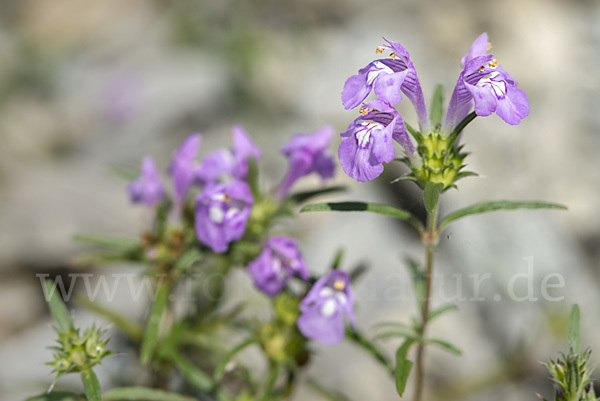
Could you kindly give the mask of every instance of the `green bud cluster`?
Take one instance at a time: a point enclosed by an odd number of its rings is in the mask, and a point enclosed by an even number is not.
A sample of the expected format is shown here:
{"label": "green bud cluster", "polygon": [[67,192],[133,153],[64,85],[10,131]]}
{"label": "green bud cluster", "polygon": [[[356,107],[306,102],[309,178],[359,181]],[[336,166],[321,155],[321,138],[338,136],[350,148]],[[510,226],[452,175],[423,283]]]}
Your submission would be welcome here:
{"label": "green bud cluster", "polygon": [[54,361],[47,364],[54,367],[53,372],[56,372],[58,376],[68,373],[82,371],[100,363],[103,358],[113,353],[105,348],[109,340],[103,340],[102,338],[104,331],[93,326],[81,335],[79,329],[74,329],[64,332],[58,332],[58,346],[50,347],[55,351],[54,356]]}
{"label": "green bud cluster", "polygon": [[455,182],[464,177],[476,175],[475,173],[463,171],[465,166],[464,161],[468,153],[462,152],[462,146],[455,146],[453,138],[436,130],[426,134],[417,132],[413,134],[418,143],[417,149],[418,157],[418,162],[411,160],[406,160],[412,169],[412,173],[403,178],[415,180],[423,189],[428,182],[443,184],[443,191],[456,186]]}
{"label": "green bud cluster", "polygon": [[551,360],[546,366],[552,376],[557,388],[556,401],[595,401],[600,400],[600,398],[596,398],[592,384],[591,375],[594,369],[589,364],[591,349],[581,353],[574,353],[572,349],[569,355],[562,354],[562,359]]}
{"label": "green bud cluster", "polygon": [[306,343],[306,339],[302,335],[297,328],[296,323],[299,313],[299,300],[284,292],[283,292],[274,299],[275,315],[275,319],[261,327],[260,334],[261,344],[266,353],[272,361],[289,365],[302,365],[306,362],[308,355],[305,347]]}

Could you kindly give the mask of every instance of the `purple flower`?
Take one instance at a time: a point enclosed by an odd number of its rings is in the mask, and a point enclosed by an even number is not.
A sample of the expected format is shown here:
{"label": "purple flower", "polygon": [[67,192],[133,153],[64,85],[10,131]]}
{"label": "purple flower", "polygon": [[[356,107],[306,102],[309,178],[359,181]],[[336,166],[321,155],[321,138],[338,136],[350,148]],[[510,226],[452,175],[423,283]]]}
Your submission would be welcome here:
{"label": "purple flower", "polygon": [[333,132],[333,128],[328,125],[311,134],[297,134],[285,145],[281,149],[282,153],[288,158],[289,164],[289,169],[287,174],[279,185],[277,192],[279,198],[285,197],[288,193],[292,185],[301,177],[315,172],[319,174],[323,180],[333,177],[335,167],[333,159],[327,151]]}
{"label": "purple flower", "polygon": [[355,108],[363,102],[373,89],[376,95],[383,101],[391,105],[395,105],[401,101],[403,92],[411,100],[417,112],[421,129],[426,131],[430,126],[422,90],[417,75],[407,50],[397,42],[390,41],[384,38],[388,44],[377,48],[376,53],[382,53],[390,51],[390,58],[376,60],[360,70],[358,74],[349,78],[346,82],[342,94],[342,101],[346,109]]}
{"label": "purple flower", "polygon": [[529,114],[529,106],[527,97],[524,91],[516,87],[517,83],[498,63],[491,54],[486,54],[490,46],[487,34],[483,33],[473,43],[465,56],[461,60],[463,68],[451,98],[447,113],[442,126],[443,131],[451,131],[470,111],[473,106],[476,114],[480,116],[488,116],[494,112],[506,122],[512,125],[516,125]]}
{"label": "purple flower", "polygon": [[160,179],[157,169],[151,157],[145,157],[142,162],[141,169],[141,174],[138,179],[130,183],[128,189],[131,201],[134,203],[141,203],[154,208],[165,196],[165,191]]}
{"label": "purple flower", "polygon": [[354,120],[346,131],[341,134],[342,140],[338,150],[338,156],[344,172],[354,179],[364,182],[378,177],[383,171],[383,162],[389,162],[394,159],[395,153],[392,139],[396,140],[402,147],[409,158],[415,157],[416,153],[401,116],[395,109],[388,104],[380,100],[374,100],[366,103],[361,112],[366,113]]}
{"label": "purple flower", "polygon": [[253,261],[248,266],[249,272],[258,288],[270,296],[274,296],[280,292],[285,286],[290,277],[297,275],[306,280],[310,277],[307,268],[298,248],[297,242],[295,239],[283,236],[276,236],[269,239],[259,257]]}
{"label": "purple flower", "polygon": [[260,151],[257,146],[253,143],[244,129],[240,126],[234,126],[232,131],[233,141],[232,150],[220,149],[206,156],[202,163],[197,167],[195,172],[197,180],[204,185],[214,183],[224,178],[229,177],[244,181],[247,180],[248,170],[248,159],[251,157],[257,160],[260,158]]}
{"label": "purple flower", "polygon": [[298,328],[305,337],[327,344],[333,344],[342,340],[345,334],[344,313],[350,322],[354,326],[353,293],[350,283],[350,278],[346,273],[338,270],[333,270],[327,275],[318,280],[311,289],[300,305],[301,314],[297,322]]}
{"label": "purple flower", "polygon": [[190,134],[184,141],[174,154],[172,160],[169,170],[173,180],[176,206],[181,207],[185,201],[189,189],[195,179],[196,162],[196,158],[201,142],[202,138],[200,134]]}
{"label": "purple flower", "polygon": [[206,187],[196,200],[195,223],[196,233],[199,240],[211,248],[214,252],[221,253],[227,251],[230,242],[238,240],[243,236],[252,205],[254,201],[250,190],[247,184],[241,181],[234,181],[226,184],[214,184]]}

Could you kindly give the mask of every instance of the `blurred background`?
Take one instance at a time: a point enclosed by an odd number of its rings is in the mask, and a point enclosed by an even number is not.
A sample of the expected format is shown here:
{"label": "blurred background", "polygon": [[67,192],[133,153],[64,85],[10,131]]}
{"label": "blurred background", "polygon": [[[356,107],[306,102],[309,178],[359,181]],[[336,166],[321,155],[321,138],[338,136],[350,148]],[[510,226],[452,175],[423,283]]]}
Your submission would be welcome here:
{"label": "blurred background", "polygon": [[[553,389],[541,364],[566,348],[566,318],[572,302],[582,305],[583,343],[594,347],[593,359],[599,362],[600,216],[598,212],[600,189],[600,76],[600,3],[592,0],[421,1],[297,0],[141,1],[37,0],[1,0],[0,5],[0,362],[0,400],[17,400],[44,391],[51,380],[48,348],[54,337],[37,274],[64,274],[75,271],[71,261],[84,247],[71,241],[75,233],[137,236],[147,221],[142,209],[128,204],[125,182],[110,171],[116,166],[137,167],[143,155],[152,155],[164,172],[173,150],[191,131],[203,133],[202,155],[230,144],[231,125],[242,124],[263,150],[261,169],[264,186],[276,185],[287,165],[278,150],[294,133],[310,133],[327,124],[342,132],[358,113],[344,109],[339,98],[345,80],[371,61],[384,36],[407,47],[428,98],[437,83],[445,84],[448,98],[460,70],[460,60],[473,40],[485,30],[489,34],[495,56],[529,95],[530,116],[513,128],[496,116],[475,120],[464,134],[470,169],[482,176],[461,181],[460,188],[444,197],[445,212],[481,200],[520,199],[556,201],[568,205],[569,211],[503,212],[475,217],[454,224],[445,234],[437,255],[436,302],[455,301],[460,309],[431,325],[431,334],[452,341],[464,351],[460,358],[432,349],[428,353],[428,399],[461,400],[536,399],[535,391],[549,398]],[[371,270],[356,287],[358,328],[367,332],[378,320],[407,320],[415,311],[401,255],[423,258],[419,241],[406,227],[376,216],[331,215],[299,216],[297,230],[305,256],[312,271],[323,272],[337,247],[346,248],[346,267],[360,261],[368,263]],[[396,400],[392,380],[362,352],[345,343],[321,348],[302,379],[317,378],[353,399]],[[389,184],[403,169],[392,165],[382,177],[366,185],[351,181],[340,169],[333,183],[350,186],[349,192],[336,198],[386,202],[419,210],[419,197],[412,183]],[[542,282],[551,273],[559,274],[564,283],[543,294]],[[97,370],[106,389],[114,384],[109,361]],[[398,107],[406,120],[414,125],[417,120],[407,101]],[[77,319],[84,327],[99,319],[76,308]],[[302,385],[293,399],[315,399],[315,393]],[[144,314],[145,304],[129,304],[131,316]],[[477,291],[473,282],[490,273]],[[381,344],[392,354],[395,341]],[[319,181],[306,179],[301,186],[311,187]],[[331,148],[335,154],[339,139],[336,135]],[[107,269],[107,275],[129,267]],[[532,290],[528,301],[518,300]],[[248,297],[262,297],[248,290]],[[556,276],[548,282],[560,284]]]}

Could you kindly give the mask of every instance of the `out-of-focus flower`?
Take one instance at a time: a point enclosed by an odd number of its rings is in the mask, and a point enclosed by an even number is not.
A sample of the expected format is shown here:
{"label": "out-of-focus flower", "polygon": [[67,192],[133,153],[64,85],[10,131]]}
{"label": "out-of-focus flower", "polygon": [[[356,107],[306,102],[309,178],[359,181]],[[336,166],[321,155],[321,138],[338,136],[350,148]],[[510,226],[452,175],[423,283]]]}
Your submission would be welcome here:
{"label": "out-of-focus flower", "polygon": [[202,139],[201,135],[196,133],[187,137],[182,144],[176,151],[173,156],[169,171],[173,181],[175,196],[175,202],[178,207],[182,207],[190,187],[193,183],[195,179],[195,172],[197,167],[196,162],[197,155]]}
{"label": "out-of-focus flower", "polygon": [[132,203],[142,203],[150,207],[155,207],[165,196],[165,191],[160,179],[160,177],[156,167],[151,157],[145,157],[142,162],[141,167],[141,173],[139,178],[130,183],[128,190]]}
{"label": "out-of-focus flower", "polygon": [[442,131],[450,132],[470,111],[473,106],[476,114],[480,116],[488,116],[494,112],[506,122],[512,125],[516,125],[529,114],[529,106],[527,97],[524,91],[516,87],[517,83],[499,64],[494,58],[492,54],[486,54],[490,47],[487,34],[483,33],[473,43],[465,56],[461,60],[463,67],[452,95],[445,119],[442,126]]}
{"label": "out-of-focus flower", "polygon": [[383,53],[390,51],[389,58],[376,60],[372,62],[346,81],[342,94],[342,101],[346,109],[355,108],[363,102],[373,89],[376,95],[383,101],[393,106],[401,101],[403,92],[411,100],[417,112],[421,129],[429,130],[429,122],[422,89],[408,52],[402,45],[384,38],[388,44],[377,48],[376,53]]}
{"label": "out-of-focus flower", "polygon": [[288,158],[289,164],[288,172],[278,187],[277,194],[279,198],[285,197],[288,193],[292,185],[301,177],[315,172],[320,175],[323,180],[333,177],[335,166],[332,156],[327,151],[333,132],[333,128],[328,125],[311,134],[297,134],[285,145],[281,148],[281,152]]}
{"label": "out-of-focus flower", "polygon": [[231,150],[225,149],[220,149],[208,155],[196,169],[196,177],[200,183],[205,185],[231,178],[243,181],[247,180],[249,165],[248,159],[251,157],[258,161],[261,155],[259,148],[252,142],[247,133],[241,126],[234,126],[232,131],[233,145]]}
{"label": "out-of-focus flower", "polygon": [[267,241],[263,250],[259,257],[253,261],[248,266],[248,270],[258,288],[270,296],[275,296],[284,288],[288,281],[292,276],[297,275],[306,280],[310,277],[307,268],[298,248],[297,242],[295,239],[283,236],[276,236],[271,238]]}
{"label": "out-of-focus flower", "polygon": [[299,329],[305,337],[327,344],[333,344],[341,341],[344,337],[345,332],[344,315],[346,315],[350,323],[354,325],[353,294],[349,277],[345,272],[334,270],[317,281],[300,304],[301,315],[298,319],[297,324]]}
{"label": "out-of-focus flower", "polygon": [[416,153],[401,116],[395,109],[388,104],[380,100],[374,100],[366,103],[361,111],[366,113],[354,120],[346,131],[341,134],[342,140],[338,150],[338,156],[344,172],[358,181],[366,181],[371,180],[379,176],[384,168],[382,162],[391,162],[396,154],[392,140],[396,140],[402,147],[409,158],[415,157]]}
{"label": "out-of-focus flower", "polygon": [[198,196],[196,201],[195,222],[196,233],[199,240],[211,248],[214,252],[221,253],[227,251],[230,242],[238,240],[243,236],[250,213],[252,205],[254,201],[249,187],[245,182],[239,181],[209,185]]}

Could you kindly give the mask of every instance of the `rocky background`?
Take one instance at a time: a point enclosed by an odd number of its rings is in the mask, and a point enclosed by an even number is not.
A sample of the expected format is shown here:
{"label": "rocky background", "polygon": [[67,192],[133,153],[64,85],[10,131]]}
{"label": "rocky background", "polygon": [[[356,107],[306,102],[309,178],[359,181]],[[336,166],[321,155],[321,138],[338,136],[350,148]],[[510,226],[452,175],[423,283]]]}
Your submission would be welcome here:
{"label": "rocky background", "polygon": [[[431,325],[433,335],[451,340],[464,350],[460,359],[435,349],[429,352],[428,399],[459,400],[536,399],[535,391],[548,397],[553,391],[541,364],[565,348],[566,317],[572,302],[582,305],[584,342],[593,347],[598,362],[600,232],[599,193],[600,183],[600,81],[597,66],[600,60],[600,3],[590,0],[425,1],[291,0],[154,1],[150,0],[4,0],[0,1],[0,301],[0,400],[13,401],[43,391],[50,381],[49,350],[53,337],[37,274],[72,273],[72,259],[85,248],[71,239],[78,232],[136,236],[145,222],[143,211],[128,204],[124,182],[110,171],[116,166],[137,166],[143,155],[152,155],[164,170],[173,150],[190,131],[204,134],[203,154],[229,143],[232,124],[243,124],[263,150],[262,171],[266,186],[279,182],[286,165],[278,150],[294,132],[311,132],[328,123],[341,133],[357,113],[343,110],[339,96],[345,79],[372,60],[383,36],[402,43],[409,51],[427,95],[441,82],[451,91],[460,70],[459,60],[479,33],[488,31],[495,56],[529,95],[531,115],[515,128],[504,124],[497,116],[474,121],[465,133],[470,167],[482,177],[466,179],[443,199],[446,212],[475,201],[507,198],[552,200],[568,205],[569,212],[507,212],[474,217],[451,226],[438,252],[437,303],[453,298],[460,310]],[[419,241],[404,227],[375,216],[327,215],[299,217],[297,221],[302,247],[313,272],[323,271],[336,247],[346,247],[347,265],[363,260],[370,265],[369,275],[358,286],[358,327],[366,331],[379,320],[406,319],[415,311],[401,257],[406,254],[422,257]],[[359,350],[345,344],[321,348],[303,378],[316,377],[353,399],[396,400],[391,379]],[[352,187],[346,198],[386,202],[419,208],[418,198],[411,183],[391,184],[394,172],[366,185],[353,182],[339,171],[335,183]],[[565,286],[547,291],[558,301],[544,301],[540,288],[546,275],[558,272]],[[97,370],[105,387],[112,386],[119,362],[108,362]],[[516,295],[526,294],[531,284],[536,301],[520,301],[510,294],[508,283],[518,274]],[[83,327],[98,319],[78,308],[75,315]],[[399,108],[408,123],[417,120],[407,101]],[[315,399],[315,393],[302,386],[293,399]],[[249,290],[236,294],[260,305],[260,295]],[[490,275],[477,294],[472,282],[486,272]],[[144,312],[145,304],[130,304],[131,317]],[[105,269],[108,275],[127,267]],[[385,345],[391,352],[396,344],[392,341]],[[79,385],[66,379],[62,386]]]}

